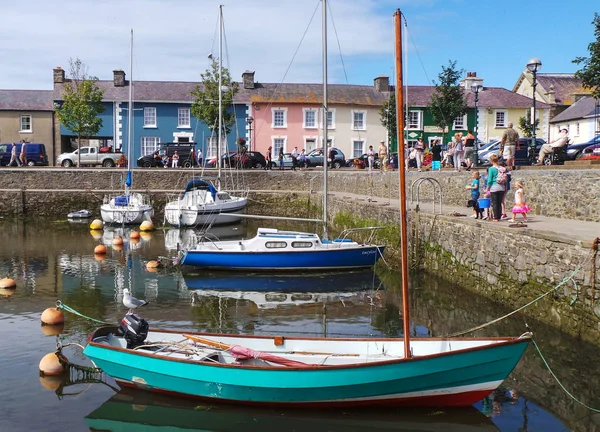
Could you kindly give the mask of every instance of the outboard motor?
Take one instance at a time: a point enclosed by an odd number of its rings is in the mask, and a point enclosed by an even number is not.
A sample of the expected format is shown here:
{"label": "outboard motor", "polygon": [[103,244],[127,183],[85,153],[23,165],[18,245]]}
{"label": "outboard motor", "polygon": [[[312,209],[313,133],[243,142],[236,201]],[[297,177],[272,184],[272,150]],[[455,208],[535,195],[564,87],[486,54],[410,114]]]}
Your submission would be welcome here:
{"label": "outboard motor", "polygon": [[125,339],[126,340],[128,349],[134,348],[143,344],[147,337],[149,328],[148,322],[136,314],[127,314],[122,320],[119,328]]}

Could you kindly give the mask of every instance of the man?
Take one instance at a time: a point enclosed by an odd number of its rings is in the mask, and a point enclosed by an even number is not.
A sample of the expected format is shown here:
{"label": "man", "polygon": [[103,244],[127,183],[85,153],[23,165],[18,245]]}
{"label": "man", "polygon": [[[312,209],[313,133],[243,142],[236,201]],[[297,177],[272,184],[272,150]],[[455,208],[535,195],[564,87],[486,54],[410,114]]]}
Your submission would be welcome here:
{"label": "man", "polygon": [[474,152],[475,136],[473,135],[471,130],[468,130],[468,134],[464,138],[464,147],[465,151],[464,156],[467,166],[466,170],[469,171],[475,162],[474,157]]}
{"label": "man", "polygon": [[26,141],[22,139],[21,144],[20,161],[23,166],[27,166],[26,147]]}
{"label": "man", "polygon": [[297,146],[292,150],[291,154],[292,162],[292,169],[296,172],[298,153]]}
{"label": "man", "polygon": [[370,145],[367,152],[368,167],[369,173],[370,171],[371,173],[374,162],[375,150],[374,152],[373,147],[374,146]]}
{"label": "man", "polygon": [[203,150],[199,149],[197,151],[197,162],[199,167],[202,167],[203,157],[202,151]]}
{"label": "man", "polygon": [[542,165],[544,160],[545,156],[550,153],[554,153],[555,149],[565,147],[568,143],[568,130],[563,127],[560,131],[558,138],[554,141],[550,143],[545,144],[541,147],[540,152],[538,158],[538,162],[534,165],[538,166]]}
{"label": "man", "polygon": [[8,166],[12,166],[14,162],[15,164],[16,162],[17,166],[21,166],[20,158],[18,157],[17,152],[17,148],[16,144],[13,143],[12,146],[10,162],[9,162]]}
{"label": "man", "polygon": [[500,153],[505,160],[508,168],[514,170],[515,156],[515,152],[519,145],[519,135],[513,128],[513,123],[509,121],[508,127],[505,131],[501,140],[500,145]]}
{"label": "man", "polygon": [[378,151],[380,166],[380,170],[383,171],[387,171],[388,158],[388,154],[387,147],[384,140],[380,140],[380,145]]}

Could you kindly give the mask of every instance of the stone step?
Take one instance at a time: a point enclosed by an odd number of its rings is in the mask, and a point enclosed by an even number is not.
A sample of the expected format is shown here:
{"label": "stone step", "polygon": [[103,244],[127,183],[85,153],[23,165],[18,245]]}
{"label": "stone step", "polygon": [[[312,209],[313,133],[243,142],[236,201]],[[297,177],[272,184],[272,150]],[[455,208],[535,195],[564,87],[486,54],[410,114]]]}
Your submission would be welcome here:
{"label": "stone step", "polygon": [[578,166],[576,167],[583,166],[596,165],[600,165],[600,159],[590,159],[584,160],[580,159],[578,160],[570,161],[566,161],[565,164],[567,166]]}

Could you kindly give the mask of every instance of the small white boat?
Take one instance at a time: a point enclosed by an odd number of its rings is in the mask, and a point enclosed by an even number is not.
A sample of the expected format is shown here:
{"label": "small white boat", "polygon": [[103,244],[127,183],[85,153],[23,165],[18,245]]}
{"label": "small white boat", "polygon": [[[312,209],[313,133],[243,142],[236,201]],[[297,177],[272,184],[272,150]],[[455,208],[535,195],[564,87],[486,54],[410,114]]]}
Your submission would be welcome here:
{"label": "small white boat", "polygon": [[68,213],[67,217],[70,219],[82,219],[89,218],[92,216],[92,212],[88,210],[83,209],[81,210]]}

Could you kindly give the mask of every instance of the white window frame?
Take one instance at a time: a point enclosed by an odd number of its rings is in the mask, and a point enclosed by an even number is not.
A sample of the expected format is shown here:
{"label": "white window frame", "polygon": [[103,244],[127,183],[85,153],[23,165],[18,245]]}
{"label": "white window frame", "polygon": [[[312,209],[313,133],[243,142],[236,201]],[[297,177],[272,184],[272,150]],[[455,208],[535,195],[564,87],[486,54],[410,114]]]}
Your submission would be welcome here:
{"label": "white window frame", "polygon": [[[456,118],[453,123],[453,130],[467,130],[467,117],[468,116],[464,115]],[[457,123],[457,119],[461,121],[461,123]]]}
{"label": "white window frame", "polygon": [[[276,129],[287,128],[287,108],[283,107],[272,107],[272,123],[271,128]],[[283,125],[275,125],[275,120],[276,112],[282,112],[283,114]]]}
{"label": "white window frame", "polygon": [[212,158],[216,157],[217,154],[218,138],[216,135],[206,136],[206,155],[204,156],[204,160],[212,159]]}
{"label": "white window frame", "polygon": [[[367,111],[365,110],[351,110],[351,129],[355,131],[359,130],[362,131],[366,131],[367,129]],[[362,123],[363,123],[362,127],[357,127],[355,123],[355,115],[357,115],[358,114],[362,114]]]}
{"label": "white window frame", "polygon": [[[351,143],[352,147],[352,152],[353,158],[359,157],[366,153],[365,149],[367,148],[366,145],[366,141],[365,139],[357,138],[353,138]],[[356,150],[355,145],[356,143],[362,143],[361,149],[359,155],[356,155],[357,148]]]}
{"label": "white window frame", "polygon": [[[191,128],[191,115],[190,108],[178,108],[178,128]],[[187,122],[184,121],[187,119]],[[183,117],[182,113],[184,113]]]}
{"label": "white window frame", "polygon": [[[327,129],[330,130],[336,129],[335,116],[336,118],[336,111],[334,107],[333,109],[329,109],[326,115],[327,119]],[[329,120],[329,116],[331,116],[331,123]]]}
{"label": "white window frame", "polygon": [[160,142],[161,144],[160,136],[142,136],[140,140],[141,150],[141,155],[147,155],[152,154],[156,151],[160,149]]}
{"label": "white window frame", "polygon": [[[314,108],[303,108],[303,127],[306,129],[317,129],[318,127],[318,110]],[[307,115],[310,111],[314,116],[314,121],[313,125],[308,125],[307,122]]]}
{"label": "white window frame", "polygon": [[[409,110],[407,118],[407,127],[406,125],[407,130],[422,130],[423,128],[423,111],[421,110]],[[412,117],[415,113],[417,116],[417,120],[416,122],[412,122],[411,115]]]}
{"label": "white window frame", "polygon": [[[508,126],[508,111],[506,110],[495,110],[494,113],[494,122],[495,128],[507,128]],[[501,112],[504,116],[504,120],[502,124],[498,122],[498,114],[500,114]]]}
{"label": "white window frame", "polygon": [[[30,114],[21,114],[20,117],[19,133],[33,133],[33,116]],[[26,118],[30,119],[29,120],[29,128],[27,129],[23,128],[23,120]]]}
{"label": "white window frame", "polygon": [[156,128],[157,126],[157,111],[156,107],[144,107],[144,128]]}
{"label": "white window frame", "polygon": [[279,151],[276,147],[276,141],[278,140],[282,140],[283,142],[282,146],[283,148],[283,152],[286,153],[287,141],[287,136],[273,136],[271,137],[272,145],[272,156],[273,160],[277,160],[278,154],[279,156]]}
{"label": "white window frame", "polygon": [[[318,148],[319,137],[317,136],[305,136],[304,139],[304,147],[306,154],[315,149]],[[307,144],[308,142],[309,141],[314,141],[313,146],[313,147],[309,149]]]}

